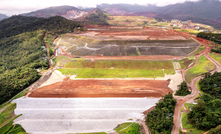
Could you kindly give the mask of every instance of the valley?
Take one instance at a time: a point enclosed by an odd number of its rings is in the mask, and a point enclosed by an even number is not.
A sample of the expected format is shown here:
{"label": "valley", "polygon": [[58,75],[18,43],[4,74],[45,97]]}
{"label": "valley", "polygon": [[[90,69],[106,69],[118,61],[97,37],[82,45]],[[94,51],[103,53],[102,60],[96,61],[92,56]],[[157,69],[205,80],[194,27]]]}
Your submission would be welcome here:
{"label": "valley", "polygon": [[[220,2],[213,0],[205,2],[202,1],[195,2],[187,2],[161,7],[152,5],[106,4],[96,5],[100,8],[78,8],[70,6],[61,6],[47,8],[6,18],[8,16],[0,15],[7,19],[0,20],[0,48],[1,52],[0,67],[0,133],[4,134],[17,133],[21,134],[32,133],[79,133],[86,134],[90,133],[99,134],[137,134],[141,133],[148,134],[154,133],[175,134],[207,134],[212,134],[220,130],[220,86],[221,63],[220,48],[219,19],[210,16],[206,13],[207,9],[202,9],[198,7],[200,5],[204,7],[205,3],[210,7],[220,7]],[[193,13],[185,12],[175,14],[174,11],[182,10],[186,7],[197,7],[206,15],[202,16],[197,12]]]}

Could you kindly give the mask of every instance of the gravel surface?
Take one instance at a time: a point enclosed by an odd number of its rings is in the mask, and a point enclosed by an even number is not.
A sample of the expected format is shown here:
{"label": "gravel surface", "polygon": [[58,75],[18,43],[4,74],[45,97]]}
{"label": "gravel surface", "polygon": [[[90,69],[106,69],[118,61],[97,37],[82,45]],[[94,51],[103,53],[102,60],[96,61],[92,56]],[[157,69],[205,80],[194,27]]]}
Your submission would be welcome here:
{"label": "gravel surface", "polygon": [[142,112],[143,112],[153,106],[158,102],[160,98],[24,98],[26,99],[21,98],[13,101],[18,104],[15,110],[15,114],[23,114],[21,117],[17,118],[14,122],[22,125],[28,133],[75,133],[98,132],[105,132],[112,131],[117,125],[127,121],[132,121],[128,119],[132,119],[133,121],[144,118]]}

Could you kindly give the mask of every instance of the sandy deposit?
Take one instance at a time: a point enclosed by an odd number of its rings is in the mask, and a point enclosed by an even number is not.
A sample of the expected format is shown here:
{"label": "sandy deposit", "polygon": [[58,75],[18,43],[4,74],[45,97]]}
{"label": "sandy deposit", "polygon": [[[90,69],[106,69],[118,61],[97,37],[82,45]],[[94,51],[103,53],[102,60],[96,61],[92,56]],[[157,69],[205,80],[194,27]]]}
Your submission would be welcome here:
{"label": "sandy deposit", "polygon": [[48,80],[39,87],[41,87],[53,84],[57,82],[59,82],[63,81],[64,77],[65,78],[67,77],[63,75],[62,74],[60,71],[56,70],[52,72],[52,74]]}

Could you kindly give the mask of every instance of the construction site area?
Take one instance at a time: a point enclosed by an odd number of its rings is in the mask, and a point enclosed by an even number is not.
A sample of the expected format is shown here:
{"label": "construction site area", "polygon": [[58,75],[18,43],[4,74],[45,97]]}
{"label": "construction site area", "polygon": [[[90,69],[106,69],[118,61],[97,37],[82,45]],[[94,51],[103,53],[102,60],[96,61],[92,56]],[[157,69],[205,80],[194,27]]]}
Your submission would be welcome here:
{"label": "construction site area", "polygon": [[[145,118],[144,112],[154,106],[162,97],[169,93],[174,93],[180,84],[184,79],[182,69],[191,66],[195,60],[184,57],[195,55],[199,48],[199,43],[193,39],[191,35],[178,32],[173,30],[143,27],[101,27],[97,28],[90,28],[89,31],[76,33],[68,33],[57,38],[54,43],[55,52],[53,57],[56,57],[56,65],[52,71],[47,75],[43,75],[41,84],[37,87],[26,94],[26,98],[15,100],[18,106],[15,113],[24,115],[14,121],[21,124],[30,133],[40,132],[57,133],[70,133],[103,132],[114,133],[113,129],[119,124],[125,122],[144,122]],[[183,63],[188,60],[188,64]],[[47,125],[50,123],[54,125]]]}
{"label": "construction site area", "polygon": [[[160,55],[181,56],[185,56],[196,49],[199,44],[190,39],[190,37],[180,32],[173,30],[153,28],[131,27],[111,27],[109,28],[95,28],[85,32],[75,33],[69,33],[61,36],[56,42],[59,47],[61,47],[72,56],[132,56],[141,56]],[[65,53],[59,50],[59,54],[63,54]]]}

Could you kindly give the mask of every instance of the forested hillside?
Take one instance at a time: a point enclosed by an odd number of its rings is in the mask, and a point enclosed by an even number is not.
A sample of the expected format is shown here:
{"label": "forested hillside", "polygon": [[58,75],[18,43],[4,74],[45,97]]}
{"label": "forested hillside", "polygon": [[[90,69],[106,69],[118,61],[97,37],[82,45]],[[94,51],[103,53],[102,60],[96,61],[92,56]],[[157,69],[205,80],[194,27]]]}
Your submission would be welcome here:
{"label": "forested hillside", "polygon": [[221,38],[221,34],[214,33],[210,33],[200,32],[202,33],[198,33],[197,36],[197,37],[212,41],[220,45],[220,46],[219,46],[215,48],[214,48],[210,50],[217,53],[221,53]]}
{"label": "forested hillside", "polygon": [[163,101],[159,101],[159,103],[157,103],[155,109],[151,111],[151,112],[147,114],[146,121],[147,125],[150,129],[150,132],[154,134],[170,134],[172,130],[173,125],[174,125],[173,121],[173,117],[176,103],[176,101],[171,93],[168,93],[170,94],[164,96]]}
{"label": "forested hillside", "polygon": [[0,104],[4,103],[15,95],[22,90],[27,87],[41,77],[39,73],[38,73],[36,69],[46,69],[49,67],[47,55],[47,50],[44,43],[44,37],[45,33],[49,33],[46,35],[50,36],[52,34],[54,38],[58,34],[64,33],[71,32],[76,28],[80,26],[81,28],[81,25],[77,23],[58,16],[53,17],[46,19],[30,17],[16,16],[4,20],[0,22],[0,67]]}
{"label": "forested hillside", "polygon": [[91,24],[102,25],[109,25],[107,21],[108,18],[107,13],[106,13],[103,11],[99,9],[96,9],[92,11],[90,15],[86,17],[86,22]]}
{"label": "forested hillside", "polygon": [[26,32],[36,31],[36,30],[40,29],[44,29],[51,32],[58,34],[62,33],[73,32],[74,28],[82,26],[77,22],[75,22],[71,21],[59,16],[55,16],[50,18],[45,18],[47,19],[33,17],[17,16],[13,16],[9,18],[1,21],[0,22],[0,39],[16,35]]}
{"label": "forested hillside", "polygon": [[208,130],[217,126],[221,124],[221,73],[214,73],[213,75],[207,74],[206,74],[204,79],[201,79],[199,83],[200,89],[204,92],[203,95],[198,102],[193,108],[192,106],[192,112],[191,110],[189,114],[188,112],[188,121],[193,124],[196,128],[204,130]]}

